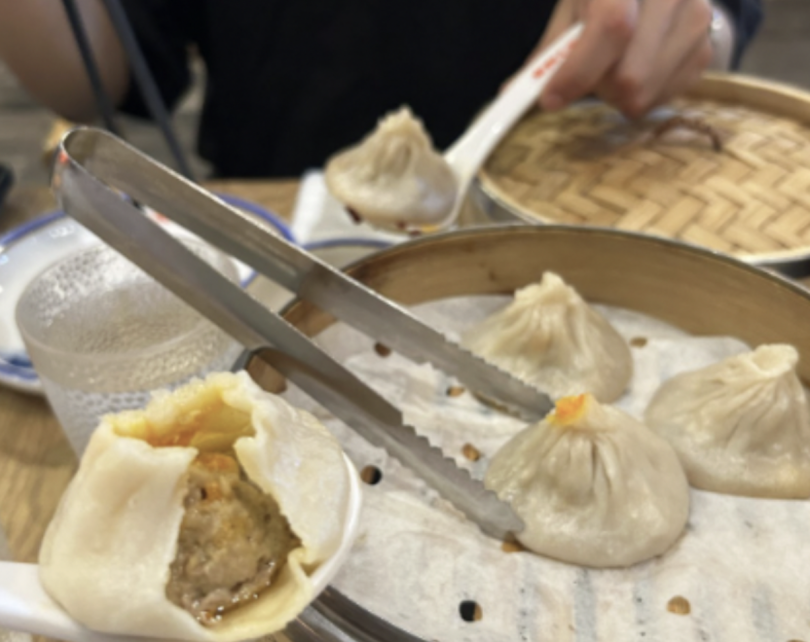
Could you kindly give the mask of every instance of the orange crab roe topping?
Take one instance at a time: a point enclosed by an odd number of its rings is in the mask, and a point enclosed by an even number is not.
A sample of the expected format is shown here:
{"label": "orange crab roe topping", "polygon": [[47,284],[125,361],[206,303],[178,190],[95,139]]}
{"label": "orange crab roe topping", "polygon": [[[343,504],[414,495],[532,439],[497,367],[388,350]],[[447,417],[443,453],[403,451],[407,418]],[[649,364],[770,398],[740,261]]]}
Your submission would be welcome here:
{"label": "orange crab roe topping", "polygon": [[586,394],[561,398],[557,401],[554,410],[548,417],[549,422],[559,426],[567,426],[575,423],[585,414],[590,396]]}

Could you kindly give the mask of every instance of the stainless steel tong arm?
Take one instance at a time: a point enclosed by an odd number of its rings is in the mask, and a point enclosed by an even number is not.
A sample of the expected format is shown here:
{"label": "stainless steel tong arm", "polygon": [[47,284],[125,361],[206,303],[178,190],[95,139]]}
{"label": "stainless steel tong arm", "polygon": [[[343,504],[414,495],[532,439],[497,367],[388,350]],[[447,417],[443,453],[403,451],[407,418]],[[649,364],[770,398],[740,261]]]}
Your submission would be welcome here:
{"label": "stainless steel tong arm", "polygon": [[[423,478],[490,535],[500,537],[522,530],[523,524],[511,508],[415,432],[413,428],[404,424],[401,412],[324,352],[293,326],[263,306],[137,209],[134,205],[111,188],[118,188],[163,212],[172,201],[173,180],[160,181],[151,162],[147,164],[151,171],[139,177],[145,157],[100,130],[80,129],[67,134],[61,143],[54,170],[53,186],[61,206],[70,215],[266,362],[373,444],[383,448]],[[100,169],[107,180],[103,182],[90,171]],[[149,188],[129,189],[140,182],[151,183]],[[122,185],[119,179],[125,174],[130,178]],[[153,193],[161,195],[157,203],[152,197]]]}
{"label": "stainless steel tong arm", "polygon": [[470,389],[496,401],[527,420],[538,420],[549,412],[553,405],[549,397],[450,341],[441,333],[426,325],[408,311],[276,234],[261,223],[141,153],[114,136],[100,130],[80,129],[68,134],[62,146],[76,162],[98,178],[151,207],[202,238],[249,265],[267,277],[406,357],[420,363],[428,363],[457,378]]}

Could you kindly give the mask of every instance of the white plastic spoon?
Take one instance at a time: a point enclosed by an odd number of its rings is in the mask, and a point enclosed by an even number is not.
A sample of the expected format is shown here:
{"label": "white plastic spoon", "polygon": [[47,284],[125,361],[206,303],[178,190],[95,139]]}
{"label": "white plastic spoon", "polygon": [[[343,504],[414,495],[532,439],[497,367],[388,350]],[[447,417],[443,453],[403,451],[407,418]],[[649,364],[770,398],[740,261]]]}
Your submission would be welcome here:
{"label": "white plastic spoon", "polygon": [[445,221],[444,226],[453,224],[457,219],[469,187],[481,166],[503,137],[539,96],[567,58],[569,53],[582,34],[584,26],[581,22],[571,27],[536,58],[525,65],[514,77],[511,82],[454,144],[444,152],[443,156],[457,178],[456,199],[452,210]]}
{"label": "white plastic spoon", "polygon": [[[155,638],[118,635],[98,632],[85,627],[73,619],[49,596],[40,583],[38,565],[0,561],[0,627],[13,631],[25,632],[69,642],[155,642]],[[346,513],[346,525],[339,549],[312,574],[311,578],[315,597],[325,589],[349,553],[357,532],[362,503],[362,492],[357,471],[349,460],[345,458],[351,481],[349,500]]]}
{"label": "white plastic spoon", "polygon": [[118,642],[144,642],[147,638],[110,635],[96,632],[86,628],[74,620],[51,599],[40,584],[37,565],[9,562],[0,562],[0,624],[10,630],[30,633],[71,642],[103,642],[111,640]]}

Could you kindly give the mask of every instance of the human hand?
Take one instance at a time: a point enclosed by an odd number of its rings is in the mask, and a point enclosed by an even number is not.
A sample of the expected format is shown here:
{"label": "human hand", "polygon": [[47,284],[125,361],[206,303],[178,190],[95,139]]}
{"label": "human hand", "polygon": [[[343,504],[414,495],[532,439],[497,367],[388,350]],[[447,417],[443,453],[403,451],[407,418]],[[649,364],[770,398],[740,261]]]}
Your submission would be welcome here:
{"label": "human hand", "polygon": [[713,54],[709,33],[713,11],[708,0],[559,0],[547,29],[534,55],[543,49],[574,23],[583,20],[585,27],[582,36],[559,71],[550,81],[539,102],[548,111],[560,109],[589,94],[595,94],[632,118],[636,118],[687,89],[711,63]]}

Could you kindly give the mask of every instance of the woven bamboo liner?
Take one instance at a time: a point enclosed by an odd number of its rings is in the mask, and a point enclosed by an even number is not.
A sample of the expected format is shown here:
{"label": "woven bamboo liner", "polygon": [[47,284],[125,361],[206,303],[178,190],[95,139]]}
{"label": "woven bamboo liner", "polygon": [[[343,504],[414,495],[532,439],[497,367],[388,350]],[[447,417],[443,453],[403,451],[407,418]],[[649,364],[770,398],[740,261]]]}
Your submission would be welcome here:
{"label": "woven bamboo liner", "polygon": [[[629,123],[616,112],[601,103],[583,104],[553,115],[534,110],[522,119],[491,156],[479,178],[486,194],[513,212],[543,222],[606,226],[672,237],[747,258],[789,257],[810,254],[810,94],[788,87],[737,76],[709,75],[690,94],[638,123]],[[713,150],[712,137],[703,132],[679,127],[657,136],[654,130],[675,114],[710,127],[722,140],[722,151]]]}

